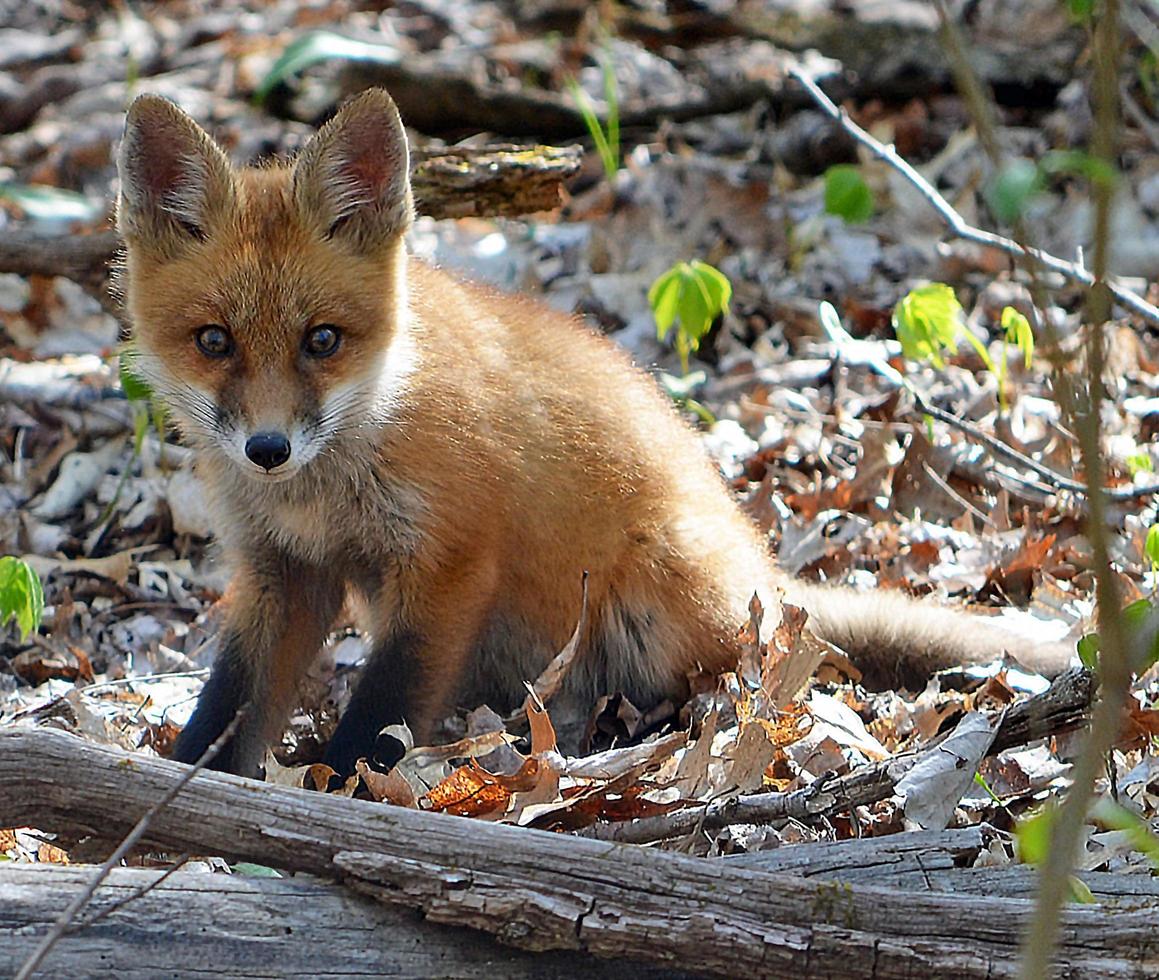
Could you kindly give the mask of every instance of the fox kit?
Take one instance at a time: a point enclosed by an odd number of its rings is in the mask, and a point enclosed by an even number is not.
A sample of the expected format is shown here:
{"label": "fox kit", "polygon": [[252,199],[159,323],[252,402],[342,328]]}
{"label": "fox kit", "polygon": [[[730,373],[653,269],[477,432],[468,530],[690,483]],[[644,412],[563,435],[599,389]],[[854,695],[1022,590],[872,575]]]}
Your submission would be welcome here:
{"label": "fox kit", "polygon": [[[196,451],[222,546],[234,569],[216,663],[174,757],[194,762],[248,703],[244,720],[213,765],[240,774],[257,773],[265,745],[280,732],[298,684],[350,594],[359,602],[374,648],[324,759],[345,775],[362,756],[376,761],[376,740],[384,727],[405,720],[420,741],[462,689],[497,705],[512,704],[568,639],[580,614],[583,572],[588,572],[589,622],[562,696],[586,698],[621,690],[640,706],[680,696],[690,669],[723,670],[737,661],[737,632],[755,590],[774,611],[780,591],[810,612],[812,627],[881,675],[993,658],[1012,645],[1013,637],[961,614],[891,595],[805,586],[780,573],[688,429],[653,384],[615,345],[537,302],[456,281],[406,255],[403,238],[412,220],[407,141],[396,108],[386,92],[371,89],[348,103],[290,165],[235,170],[210,137],[169,101],[142,95],[130,108],[120,156],[119,227],[127,244],[127,300],[140,367]],[[1029,665],[1053,674],[1067,662],[1064,649],[1014,650]]]}

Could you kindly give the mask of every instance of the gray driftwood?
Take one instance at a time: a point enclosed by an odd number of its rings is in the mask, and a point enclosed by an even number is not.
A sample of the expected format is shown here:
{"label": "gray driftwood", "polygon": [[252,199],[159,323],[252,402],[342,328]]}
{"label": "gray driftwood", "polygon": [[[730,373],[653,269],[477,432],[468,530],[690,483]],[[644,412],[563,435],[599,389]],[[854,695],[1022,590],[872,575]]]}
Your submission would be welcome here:
{"label": "gray driftwood", "polygon": [[[605,963],[567,950],[537,955],[501,945],[485,934],[434,925],[407,909],[382,905],[336,884],[304,876],[280,879],[179,872],[157,885],[163,871],[118,868],[102,886],[73,929],[56,945],[40,975],[62,977],[110,976],[125,980],[153,980],[158,977],[191,976],[339,977],[382,976],[471,978],[485,976],[540,980],[606,977],[610,968],[645,980],[676,975],[637,963]],[[89,880],[91,868],[0,864],[0,976],[13,977],[49,924]],[[133,895],[138,895],[105,916],[86,922]]]}
{"label": "gray driftwood", "polygon": [[[984,825],[961,829],[902,833],[880,838],[811,843],[725,857],[729,865],[774,872],[787,872],[818,880],[925,891],[1034,899],[1037,887],[1037,872],[1027,866],[972,867],[984,849],[999,832]],[[1083,871],[1078,874],[1101,904],[1138,907],[1142,904],[1159,907],[1159,882],[1149,875]]]}
{"label": "gray driftwood", "polygon": [[[722,976],[827,976],[888,978],[927,975],[994,978],[1017,975],[1017,939],[1033,908],[1029,901],[896,891],[866,886],[841,886],[663,852],[305,793],[215,773],[201,773],[155,818],[146,835],[148,844],[174,852],[216,853],[339,879],[385,902],[421,911],[428,921],[483,930],[506,943],[530,950],[568,949]],[[180,777],[180,765],[94,745],[55,731],[13,728],[0,732],[0,826],[35,826],[39,829],[120,835]],[[1064,911],[1060,961],[1065,976],[1154,976],[1159,969],[1159,940],[1150,911],[1075,908]]]}

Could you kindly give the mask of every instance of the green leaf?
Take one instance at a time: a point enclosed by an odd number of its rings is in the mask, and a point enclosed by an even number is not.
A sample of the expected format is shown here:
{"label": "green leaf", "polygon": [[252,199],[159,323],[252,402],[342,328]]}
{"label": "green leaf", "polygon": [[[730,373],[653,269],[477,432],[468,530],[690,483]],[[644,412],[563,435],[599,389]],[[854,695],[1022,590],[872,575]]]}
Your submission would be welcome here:
{"label": "green leaf", "polygon": [[380,44],[357,40],[327,31],[310,32],[291,42],[283,51],[255,91],[254,99],[259,104],[263,103],[273,89],[290,77],[317,63],[330,60],[363,61],[390,64],[397,63],[401,57],[398,47],[391,44]]}
{"label": "green leaf", "polygon": [[1040,865],[1044,863],[1049,853],[1053,829],[1057,814],[1057,808],[1053,806],[1046,806],[1018,820],[1014,829],[1020,861],[1025,864]]}
{"label": "green leaf", "polygon": [[132,350],[126,350],[121,353],[119,360],[119,379],[126,398],[130,401],[149,402],[153,396],[151,388],[138,371],[135,362],[137,356]]}
{"label": "green leaf", "polygon": [[40,625],[43,615],[44,601],[43,590],[39,579],[34,570],[24,561],[13,556],[0,557],[0,625],[4,625],[11,619],[15,619],[23,642]]}
{"label": "green leaf", "polygon": [[1082,665],[1092,671],[1097,670],[1101,642],[1097,633],[1090,633],[1080,638],[1076,645],[1076,651]]}
{"label": "green leaf", "polygon": [[705,263],[694,260],[690,263],[678,263],[657,278],[649,289],[648,297],[657,325],[657,336],[661,341],[666,338],[674,323],[679,322],[675,343],[687,371],[687,355],[696,349],[716,318],[727,311],[732,291],[730,282],[720,271]]}
{"label": "green leaf", "polygon": [[932,283],[910,291],[894,308],[893,325],[906,357],[916,360],[928,361],[941,370],[945,365],[941,351],[955,349],[960,335],[965,332],[962,323],[962,309],[951,287],[941,283]]}
{"label": "green leaf", "polygon": [[728,310],[732,292],[731,284],[725,275],[714,267],[698,260],[692,260],[691,267],[697,279],[706,295],[708,308],[713,319]]}
{"label": "green leaf", "polygon": [[1148,453],[1142,452],[1127,456],[1125,462],[1132,477],[1133,478],[1140,473],[1149,473],[1154,471],[1154,465],[1151,457]]}
{"label": "green leaf", "polygon": [[1039,164],[1040,172],[1047,175],[1068,174],[1082,177],[1094,184],[1113,187],[1117,179],[1117,173],[1113,165],[1103,159],[1080,150],[1055,150],[1045,154]]}
{"label": "green leaf", "polygon": [[1140,815],[1109,798],[1100,798],[1092,808],[1091,815],[1093,819],[1107,828],[1125,833],[1133,849],[1144,855],[1155,870],[1159,870],[1159,839]]}
{"label": "green leaf", "polygon": [[1080,904],[1095,904],[1096,900],[1091,890],[1082,879],[1073,874],[1068,876],[1068,899],[1073,902]]}
{"label": "green leaf", "polygon": [[1001,326],[1008,342],[1015,344],[1024,353],[1024,365],[1027,370],[1031,367],[1034,345],[1034,339],[1033,330],[1028,319],[1014,307],[1006,306],[1003,310],[1001,316]]}
{"label": "green leaf", "polygon": [[680,267],[679,265],[670,269],[655,280],[648,292],[648,298],[657,326],[658,339],[663,340],[674,323],[677,315],[677,309],[682,289]]}
{"label": "green leaf", "polygon": [[104,206],[76,192],[48,185],[0,183],[0,199],[9,200],[20,208],[28,218],[38,221],[55,222],[89,222],[97,220],[104,212]]}
{"label": "green leaf", "polygon": [[1159,524],[1151,526],[1148,530],[1145,540],[1144,547],[1144,554],[1150,562],[1153,568],[1159,565]]}
{"label": "green leaf", "polygon": [[1043,190],[1044,182],[1042,174],[1034,162],[1024,159],[1017,159],[1008,162],[985,187],[983,196],[996,218],[1003,223],[1012,224],[1021,216],[1030,199]]}
{"label": "green leaf", "polygon": [[847,164],[841,164],[829,168],[824,174],[824,208],[827,213],[840,217],[847,223],[864,223],[874,214],[875,204],[872,192],[862,177],[857,167]]}
{"label": "green leaf", "polygon": [[270,867],[248,862],[239,862],[230,866],[232,873],[239,876],[255,878],[279,878],[283,877],[282,873],[275,869]]}

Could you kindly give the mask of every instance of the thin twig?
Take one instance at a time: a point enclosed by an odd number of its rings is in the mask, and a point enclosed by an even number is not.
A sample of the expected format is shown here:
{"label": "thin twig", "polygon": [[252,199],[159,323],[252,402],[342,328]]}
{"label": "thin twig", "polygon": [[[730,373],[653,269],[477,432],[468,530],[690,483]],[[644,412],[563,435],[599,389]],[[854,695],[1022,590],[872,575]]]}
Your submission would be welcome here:
{"label": "thin twig", "polygon": [[[846,112],[833,102],[803,68],[792,65],[788,70],[805,88],[818,105],[851,136],[906,177],[940,216],[952,232],[959,238],[994,248],[1020,258],[1031,257],[1047,268],[1085,286],[1094,286],[1095,276],[1081,265],[1067,261],[1039,249],[1021,245],[1011,239],[970,225],[936,189],[932,184],[890,146],[883,144],[855,123]],[[1159,309],[1114,279],[1108,278],[1103,282],[1119,304],[1159,326]]]}
{"label": "thin twig", "polygon": [[76,917],[111,871],[138,842],[146,832],[153,818],[173,800],[195,775],[214,759],[237,730],[248,710],[248,703],[239,709],[230,723],[214,742],[209,745],[193,766],[189,768],[165,795],[144,814],[114,852],[98,870],[86,887],[59,916],[48,933],[16,974],[15,980],[28,980],[72,924]]}
{"label": "thin twig", "polygon": [[[921,389],[889,364],[884,358],[861,356],[860,360],[895,388],[908,391],[920,411],[958,429],[983,444],[993,452],[1034,472],[1056,489],[1083,495],[1089,493],[1087,484],[1065,476],[1026,455],[972,423],[936,406]],[[1159,493],[1159,483],[1110,488],[1104,488],[1103,492],[1108,499],[1122,501]],[[828,339],[838,350],[858,343],[840,324],[831,324],[823,317],[820,323]]]}

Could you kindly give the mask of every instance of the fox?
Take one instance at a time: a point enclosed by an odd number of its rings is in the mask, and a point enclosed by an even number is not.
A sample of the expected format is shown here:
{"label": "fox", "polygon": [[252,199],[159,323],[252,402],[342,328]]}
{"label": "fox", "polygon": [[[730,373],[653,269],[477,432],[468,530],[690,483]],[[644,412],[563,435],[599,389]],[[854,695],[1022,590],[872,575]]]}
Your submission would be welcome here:
{"label": "fox", "polygon": [[193,450],[221,552],[231,571],[212,671],[171,755],[192,764],[235,723],[211,767],[244,776],[259,776],[266,747],[280,735],[300,684],[349,600],[372,642],[361,675],[322,758],[338,775],[351,775],[360,759],[382,769],[397,761],[398,747],[382,730],[405,721],[419,743],[465,692],[494,707],[513,706],[577,628],[586,581],[586,625],[558,698],[590,706],[603,693],[622,692],[640,707],[687,696],[690,673],[734,668],[754,592],[768,611],[787,601],[807,610],[809,626],[875,677],[911,676],[1008,655],[1051,677],[1071,661],[1065,643],[1032,644],[975,616],[897,593],[808,584],[785,574],[703,450],[698,436],[648,375],[615,342],[535,299],[459,280],[407,253],[405,238],[414,216],[407,134],[388,93],[370,88],[347,102],[292,160],[239,168],[192,118],[163,97],[142,94],[130,106],[118,155],[117,226],[125,244],[123,293],[137,365]]}

